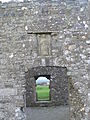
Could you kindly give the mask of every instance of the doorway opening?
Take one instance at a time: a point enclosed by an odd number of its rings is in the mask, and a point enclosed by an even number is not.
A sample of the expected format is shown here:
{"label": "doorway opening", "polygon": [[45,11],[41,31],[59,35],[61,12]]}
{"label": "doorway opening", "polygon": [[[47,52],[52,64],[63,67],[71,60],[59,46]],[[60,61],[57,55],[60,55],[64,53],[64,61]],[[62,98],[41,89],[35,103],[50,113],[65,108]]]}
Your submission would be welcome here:
{"label": "doorway opening", "polygon": [[[66,67],[50,66],[40,66],[38,67],[32,68],[28,71],[26,77],[27,75],[26,82],[26,106],[29,107],[36,107],[47,106],[45,107],[53,106],[68,105],[68,82],[67,71]],[[41,83],[45,80],[42,79],[42,77],[46,77],[43,79],[46,79],[47,82],[42,84],[39,84]],[[37,82],[41,79],[41,82],[39,83]],[[39,78],[40,76],[40,79]]]}
{"label": "doorway opening", "polygon": [[51,100],[50,91],[50,76],[48,75],[39,75],[41,76],[37,76],[35,77],[36,83],[36,101],[50,101]]}

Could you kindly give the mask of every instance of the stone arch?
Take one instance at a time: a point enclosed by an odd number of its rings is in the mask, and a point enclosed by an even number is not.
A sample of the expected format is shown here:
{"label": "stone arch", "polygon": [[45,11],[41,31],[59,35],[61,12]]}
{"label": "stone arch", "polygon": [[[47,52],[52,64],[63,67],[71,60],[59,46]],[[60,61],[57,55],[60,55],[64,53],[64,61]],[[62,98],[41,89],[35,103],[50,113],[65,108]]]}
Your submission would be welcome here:
{"label": "stone arch", "polygon": [[[68,99],[68,84],[67,69],[66,67],[50,66],[39,66],[41,67],[36,67],[29,69],[26,75],[26,105],[27,107],[34,106],[51,106],[55,105],[53,106],[62,105],[67,105],[69,104]],[[40,75],[50,76],[51,83],[50,85],[51,97],[51,101],[47,102],[44,102],[40,103],[36,101],[35,86],[35,77],[40,76],[42,76]]]}

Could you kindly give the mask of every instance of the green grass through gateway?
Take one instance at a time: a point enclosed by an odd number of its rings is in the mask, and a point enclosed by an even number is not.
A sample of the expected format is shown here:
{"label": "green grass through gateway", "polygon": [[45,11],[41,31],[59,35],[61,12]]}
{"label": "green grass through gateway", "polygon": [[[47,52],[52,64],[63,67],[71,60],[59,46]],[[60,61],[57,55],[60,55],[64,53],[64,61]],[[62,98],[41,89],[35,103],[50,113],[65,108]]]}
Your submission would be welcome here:
{"label": "green grass through gateway", "polygon": [[36,87],[37,99],[39,101],[49,101],[50,99],[50,91],[49,86],[37,85]]}

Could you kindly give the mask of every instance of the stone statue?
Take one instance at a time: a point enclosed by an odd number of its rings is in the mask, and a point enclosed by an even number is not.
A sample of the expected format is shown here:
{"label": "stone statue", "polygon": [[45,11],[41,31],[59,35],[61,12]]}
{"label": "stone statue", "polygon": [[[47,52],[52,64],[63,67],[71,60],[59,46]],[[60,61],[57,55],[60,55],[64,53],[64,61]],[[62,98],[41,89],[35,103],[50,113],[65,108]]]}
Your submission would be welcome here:
{"label": "stone statue", "polygon": [[42,56],[49,56],[51,51],[50,41],[51,37],[49,34],[42,34],[40,35],[39,33],[38,37],[38,41],[39,49],[39,55]]}

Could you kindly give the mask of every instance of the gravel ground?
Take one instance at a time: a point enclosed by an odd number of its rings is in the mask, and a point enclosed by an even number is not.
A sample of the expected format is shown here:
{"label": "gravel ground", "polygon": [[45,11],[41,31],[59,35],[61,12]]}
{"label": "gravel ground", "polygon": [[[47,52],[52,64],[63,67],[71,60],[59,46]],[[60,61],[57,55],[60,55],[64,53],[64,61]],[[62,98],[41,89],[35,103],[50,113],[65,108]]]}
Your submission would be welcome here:
{"label": "gravel ground", "polygon": [[26,110],[27,120],[69,120],[69,107],[65,106],[61,106],[57,107],[36,107],[26,108]]}

